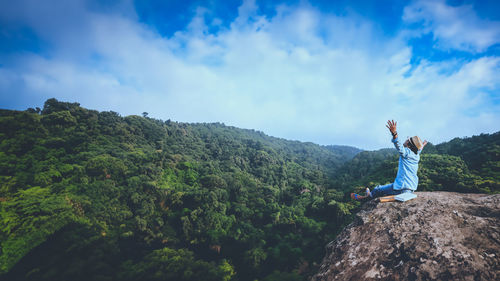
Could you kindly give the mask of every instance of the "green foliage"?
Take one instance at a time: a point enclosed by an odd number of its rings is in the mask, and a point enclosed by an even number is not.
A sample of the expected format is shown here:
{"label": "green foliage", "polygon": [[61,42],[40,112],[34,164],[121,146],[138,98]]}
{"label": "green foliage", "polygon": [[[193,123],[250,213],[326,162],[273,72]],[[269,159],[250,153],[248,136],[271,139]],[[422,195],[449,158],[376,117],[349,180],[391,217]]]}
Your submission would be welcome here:
{"label": "green foliage", "polygon": [[194,254],[190,251],[182,249],[176,250],[168,248],[156,250],[147,255],[140,262],[127,261],[122,264],[122,269],[119,275],[119,280],[173,280],[177,281],[190,280],[196,281],[197,280],[230,280],[235,273],[234,269],[227,261],[223,260],[218,266],[213,262],[208,262],[195,259]]}
{"label": "green foliage", "polygon": [[270,274],[263,279],[263,281],[301,281],[305,280],[302,276],[295,272],[284,272],[274,271],[274,272]]}
{"label": "green foliage", "polygon": [[77,202],[66,194],[62,194],[58,195],[50,192],[49,188],[33,187],[28,189],[19,191],[9,200],[2,202],[0,212],[1,217],[0,228],[1,247],[2,251],[0,257],[0,271],[5,272],[21,258],[31,249],[44,242],[47,237],[66,225],[70,223],[78,222],[83,223],[87,221],[80,216]]}
{"label": "green foliage", "polygon": [[[222,124],[188,124],[151,119],[147,115],[122,117],[114,112],[97,112],[80,107],[78,103],[68,103],[49,99],[41,111],[0,111],[0,198],[2,206],[2,270],[8,280],[25,279],[29,276],[42,280],[83,278],[96,280],[115,279],[154,279],[160,276],[174,280],[251,280],[264,278],[279,269],[281,276],[305,276],[312,271],[312,265],[303,270],[301,274],[295,273],[302,264],[313,264],[321,259],[324,245],[349,221],[354,207],[332,184],[334,170],[358,153],[358,149],[346,147],[328,147],[269,137],[260,132],[229,127]],[[43,206],[44,213],[34,214],[23,206]],[[41,249],[57,254],[45,258]],[[78,232],[75,223],[89,226]],[[83,262],[79,255],[94,257]],[[83,268],[103,269],[88,271]]]}
{"label": "green foliage", "polygon": [[500,177],[500,132],[492,134],[483,134],[464,139],[456,138],[446,143],[436,145],[431,152],[438,154],[446,154],[461,157],[470,171],[486,180],[497,181]]}
{"label": "green foliage", "polygon": [[[49,99],[42,110],[12,111],[0,109],[0,194],[1,228],[0,277],[9,280],[253,280],[306,280],[315,270],[315,266],[323,256],[324,247],[350,221],[359,204],[350,200],[347,194],[358,186],[381,184],[393,181],[397,171],[397,157],[393,150],[366,152],[343,146],[322,146],[270,137],[253,130],[244,130],[219,124],[190,124],[156,120],[143,115],[122,117],[115,112],[98,112],[80,107],[78,103],[68,103]],[[423,154],[419,173],[421,190],[444,190],[466,192],[499,192],[499,146],[497,134],[454,141],[450,144],[430,145],[425,149],[433,154]]]}

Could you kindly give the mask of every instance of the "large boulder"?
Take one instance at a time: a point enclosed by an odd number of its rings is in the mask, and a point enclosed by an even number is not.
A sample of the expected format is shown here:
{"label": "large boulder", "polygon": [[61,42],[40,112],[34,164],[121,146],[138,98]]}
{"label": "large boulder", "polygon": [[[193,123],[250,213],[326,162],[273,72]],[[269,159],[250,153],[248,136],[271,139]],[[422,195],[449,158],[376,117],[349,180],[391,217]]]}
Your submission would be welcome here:
{"label": "large boulder", "polygon": [[353,223],[346,227],[326,248],[326,255],[317,274],[311,278],[316,281],[323,280],[500,280],[500,194],[493,195],[477,194],[463,194],[447,192],[417,192],[417,198],[406,202],[396,202],[382,203],[372,200],[364,204]]}

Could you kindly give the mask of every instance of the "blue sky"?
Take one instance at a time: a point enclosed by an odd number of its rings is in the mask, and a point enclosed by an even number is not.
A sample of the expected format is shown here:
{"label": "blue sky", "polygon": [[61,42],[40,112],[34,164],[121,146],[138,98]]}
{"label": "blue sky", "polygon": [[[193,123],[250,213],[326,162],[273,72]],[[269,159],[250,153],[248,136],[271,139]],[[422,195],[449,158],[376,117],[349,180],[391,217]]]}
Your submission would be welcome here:
{"label": "blue sky", "polygon": [[367,149],[390,147],[389,134],[385,127],[386,119],[398,120],[400,136],[418,135],[434,143],[439,143],[453,138],[500,131],[500,1],[389,1],[261,1],[257,0],[161,1],[108,1],[0,0],[0,108],[24,110],[29,107],[42,107],[45,100],[52,97],[65,101],[78,102],[85,107],[100,110],[113,110],[123,115],[140,114],[145,111],[154,118],[184,122],[222,122],[228,125],[259,130],[273,136],[322,144],[345,144]]}

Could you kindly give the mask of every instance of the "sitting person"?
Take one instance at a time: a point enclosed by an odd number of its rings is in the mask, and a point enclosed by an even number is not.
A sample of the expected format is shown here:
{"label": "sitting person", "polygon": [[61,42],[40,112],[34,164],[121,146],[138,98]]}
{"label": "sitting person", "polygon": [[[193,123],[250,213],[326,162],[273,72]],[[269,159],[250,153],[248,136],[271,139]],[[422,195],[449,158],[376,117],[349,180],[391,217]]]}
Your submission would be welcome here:
{"label": "sitting person", "polygon": [[416,190],[418,185],[418,178],[417,173],[418,167],[418,163],[420,159],[420,153],[427,143],[427,141],[422,142],[418,136],[415,136],[408,139],[401,145],[398,138],[398,134],[396,128],[397,122],[389,120],[386,126],[390,131],[393,137],[392,141],[399,154],[399,164],[396,178],[393,183],[376,187],[370,192],[370,188],[366,188],[366,195],[364,196],[355,193],[351,193],[351,198],[355,200],[361,200],[367,198],[372,198],[390,195],[395,195],[408,192],[412,192]]}

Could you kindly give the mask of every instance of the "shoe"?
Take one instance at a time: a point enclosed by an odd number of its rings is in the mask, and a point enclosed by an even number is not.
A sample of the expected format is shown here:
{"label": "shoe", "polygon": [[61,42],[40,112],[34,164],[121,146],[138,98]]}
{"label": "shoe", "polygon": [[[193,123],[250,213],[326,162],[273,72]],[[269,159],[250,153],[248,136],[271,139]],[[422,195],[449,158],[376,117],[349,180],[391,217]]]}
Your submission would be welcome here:
{"label": "shoe", "polygon": [[358,194],[355,193],[351,193],[351,199],[355,200],[360,201],[366,198],[366,196],[362,196]]}

